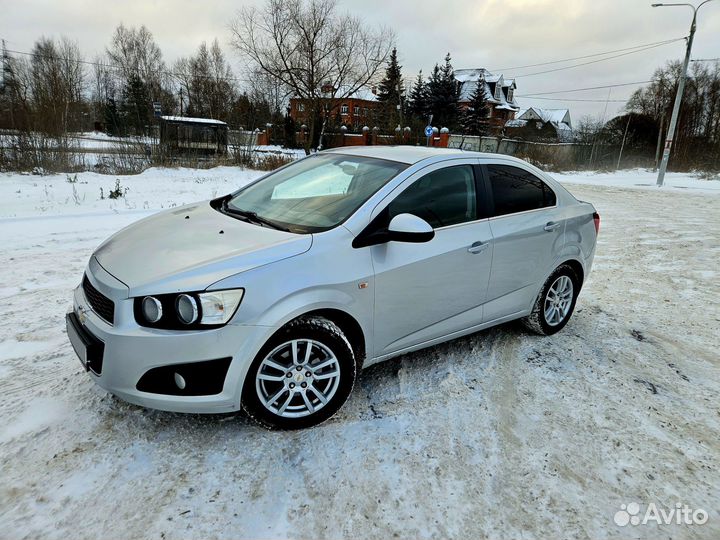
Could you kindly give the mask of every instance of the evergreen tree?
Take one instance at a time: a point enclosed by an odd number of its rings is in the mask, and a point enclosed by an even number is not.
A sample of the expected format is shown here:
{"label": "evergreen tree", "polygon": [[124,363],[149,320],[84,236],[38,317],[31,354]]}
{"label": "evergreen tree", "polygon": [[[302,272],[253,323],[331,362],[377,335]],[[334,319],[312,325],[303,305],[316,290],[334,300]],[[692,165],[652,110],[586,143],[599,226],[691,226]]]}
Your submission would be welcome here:
{"label": "evergreen tree", "polygon": [[462,115],[462,126],[464,134],[481,136],[488,134],[490,130],[490,124],[489,115],[490,111],[488,102],[485,93],[485,83],[484,78],[480,77],[476,87],[472,94],[467,108]]}
{"label": "evergreen tree", "polygon": [[391,129],[400,124],[401,112],[397,105],[404,106],[405,101],[403,80],[401,71],[402,67],[398,62],[396,48],[393,48],[384,77],[379,84],[377,98],[380,103],[379,111],[380,115],[380,121],[385,129]]}
{"label": "evergreen tree", "polygon": [[133,135],[144,135],[146,127],[149,125],[151,117],[150,110],[152,104],[147,85],[139,76],[131,75],[123,89],[123,98],[120,109],[120,115],[123,126]]}
{"label": "evergreen tree", "polygon": [[428,106],[428,89],[423,77],[421,69],[411,90],[408,103],[408,112],[421,123],[427,122]]}
{"label": "evergreen tree", "polygon": [[106,132],[112,136],[119,136],[124,134],[123,125],[122,127],[121,122],[117,107],[114,99],[108,98],[103,107],[103,116]]}
{"label": "evergreen tree", "polygon": [[460,92],[460,87],[454,76],[454,70],[451,63],[451,57],[449,53],[446,55],[444,65],[440,67],[436,64],[430,77],[428,83],[428,96],[429,112],[433,114],[433,124],[438,127],[447,127],[451,129],[457,128],[458,112],[458,100]]}

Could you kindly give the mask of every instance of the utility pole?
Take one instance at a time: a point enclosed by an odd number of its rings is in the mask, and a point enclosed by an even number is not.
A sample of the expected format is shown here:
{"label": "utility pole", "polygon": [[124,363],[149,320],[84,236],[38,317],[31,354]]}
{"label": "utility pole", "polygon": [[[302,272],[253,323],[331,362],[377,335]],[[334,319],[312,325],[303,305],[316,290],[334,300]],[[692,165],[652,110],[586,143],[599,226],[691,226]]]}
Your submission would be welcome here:
{"label": "utility pole", "polygon": [[652,4],[652,7],[664,7],[687,6],[693,8],[693,16],[691,24],[690,31],[687,41],[686,52],[679,81],[671,117],[665,142],[662,159],[658,173],[657,186],[662,187],[664,183],[664,177],[666,172],[675,132],[684,90],[687,74],[687,70],[690,59],[693,41],[696,28],[697,11],[705,4],[713,0],[705,0],[696,7],[694,5],[685,3],[676,3],[668,4],[660,3]]}
{"label": "utility pole", "polygon": [[397,108],[399,115],[399,126],[402,131],[403,127],[403,114],[401,86],[401,81],[398,77],[397,85],[398,99],[398,103]]}
{"label": "utility pole", "polygon": [[180,115],[182,118],[183,114],[183,91],[182,86],[179,91],[180,103]]}

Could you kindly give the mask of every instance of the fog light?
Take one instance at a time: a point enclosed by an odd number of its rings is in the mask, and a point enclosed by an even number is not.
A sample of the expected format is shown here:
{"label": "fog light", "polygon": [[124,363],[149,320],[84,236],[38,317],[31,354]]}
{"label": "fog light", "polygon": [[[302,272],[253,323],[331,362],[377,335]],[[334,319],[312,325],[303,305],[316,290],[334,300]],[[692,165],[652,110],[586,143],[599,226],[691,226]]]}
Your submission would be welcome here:
{"label": "fog light", "polygon": [[142,311],[143,315],[148,322],[152,323],[156,323],[161,319],[162,315],[162,306],[159,300],[151,296],[148,296],[143,299],[142,304]]}
{"label": "fog light", "polygon": [[190,324],[196,321],[198,317],[198,309],[196,300],[191,296],[186,294],[182,294],[178,296],[176,303],[176,309],[178,317],[183,324]]}
{"label": "fog light", "polygon": [[174,378],[176,386],[181,390],[184,390],[186,386],[186,382],[185,380],[179,373],[175,372],[174,374]]}

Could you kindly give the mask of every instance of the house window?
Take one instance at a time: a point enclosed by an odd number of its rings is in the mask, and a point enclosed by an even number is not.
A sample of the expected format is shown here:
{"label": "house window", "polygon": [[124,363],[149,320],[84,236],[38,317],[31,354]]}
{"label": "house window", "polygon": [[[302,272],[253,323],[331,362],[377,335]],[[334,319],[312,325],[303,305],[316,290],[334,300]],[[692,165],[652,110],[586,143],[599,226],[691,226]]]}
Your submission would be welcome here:
{"label": "house window", "polygon": [[495,96],[494,96],[496,100],[500,100],[501,98],[502,92],[502,88],[500,84],[498,84],[500,83],[496,84],[495,92]]}
{"label": "house window", "polygon": [[360,107],[356,105],[356,106],[353,107],[353,114],[355,115],[359,115],[360,113]]}
{"label": "house window", "polygon": [[349,108],[347,104],[343,104],[342,103],[340,113],[341,111],[341,115],[347,115],[349,110]]}
{"label": "house window", "polygon": [[363,110],[363,112],[364,116],[368,116],[369,110],[366,106]]}
{"label": "house window", "polygon": [[304,112],[305,108],[304,104],[302,103],[298,103],[297,106],[297,111],[300,112]]}
{"label": "house window", "polygon": [[508,101],[512,102],[513,101],[513,97],[514,91],[512,88],[509,88],[508,91]]}

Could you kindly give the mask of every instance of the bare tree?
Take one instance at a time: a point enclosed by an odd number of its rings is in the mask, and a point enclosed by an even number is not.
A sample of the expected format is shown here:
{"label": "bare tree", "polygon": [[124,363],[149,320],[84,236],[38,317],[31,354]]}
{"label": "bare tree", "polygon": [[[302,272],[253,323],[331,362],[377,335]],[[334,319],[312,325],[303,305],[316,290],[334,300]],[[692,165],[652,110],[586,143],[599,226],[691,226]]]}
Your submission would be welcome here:
{"label": "bare tree", "polygon": [[82,58],[77,43],[63,37],[57,43],[51,39],[41,38],[35,43],[30,66],[31,90],[36,129],[56,135],[63,134],[70,129],[78,129],[81,124],[81,111],[84,77],[82,66]]}
{"label": "bare tree", "polygon": [[196,55],[192,57],[179,59],[175,64],[173,70],[176,79],[187,98],[187,113],[191,116],[200,116],[218,119],[227,120],[234,101],[236,97],[236,90],[232,71],[216,39],[209,48],[204,41],[200,46]]}
{"label": "bare tree", "polygon": [[263,9],[243,8],[231,26],[234,47],[248,62],[249,74],[259,70],[289,89],[291,96],[306,100],[309,114],[309,137],[306,141],[305,150],[308,154],[317,129],[318,118],[326,120],[327,114],[322,114],[336,100],[346,98],[374,80],[380,67],[386,62],[394,43],[394,35],[386,26],[371,30],[360,20],[347,14],[338,14],[336,0],[268,0]]}

